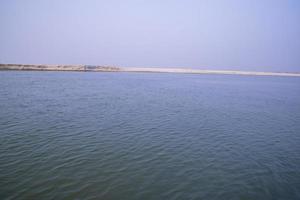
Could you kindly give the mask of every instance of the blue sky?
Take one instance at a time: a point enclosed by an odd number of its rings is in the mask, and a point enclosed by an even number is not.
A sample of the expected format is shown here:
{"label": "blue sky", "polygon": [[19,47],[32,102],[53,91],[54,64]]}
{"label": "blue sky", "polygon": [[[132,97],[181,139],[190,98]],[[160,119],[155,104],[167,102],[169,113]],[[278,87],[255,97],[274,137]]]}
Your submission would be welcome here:
{"label": "blue sky", "polygon": [[51,64],[92,64],[141,67],[181,67],[207,69],[225,69],[263,71],[300,71],[300,0],[153,0],[39,0],[0,0],[0,63]]}

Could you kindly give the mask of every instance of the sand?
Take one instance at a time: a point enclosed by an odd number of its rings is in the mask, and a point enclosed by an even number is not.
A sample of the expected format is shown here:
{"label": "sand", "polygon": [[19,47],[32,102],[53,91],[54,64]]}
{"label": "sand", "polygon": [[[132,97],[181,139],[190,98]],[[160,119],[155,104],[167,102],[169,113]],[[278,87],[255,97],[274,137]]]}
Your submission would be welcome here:
{"label": "sand", "polygon": [[81,65],[33,65],[11,64],[0,64],[0,70],[21,70],[44,71],[81,71],[90,72],[88,71],[95,72],[132,72],[155,73],[174,73],[197,74],[203,74],[238,75],[243,75],[266,76],[285,76],[300,77],[300,73],[280,72],[263,72],[245,71],[223,70],[209,70],[197,69],[175,68],[153,68],[125,67],[103,66]]}

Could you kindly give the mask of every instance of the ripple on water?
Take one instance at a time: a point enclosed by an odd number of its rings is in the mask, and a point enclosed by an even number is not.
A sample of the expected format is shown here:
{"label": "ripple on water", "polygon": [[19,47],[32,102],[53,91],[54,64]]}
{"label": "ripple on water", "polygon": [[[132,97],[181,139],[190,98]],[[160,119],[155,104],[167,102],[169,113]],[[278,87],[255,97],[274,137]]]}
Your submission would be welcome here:
{"label": "ripple on water", "polygon": [[0,199],[300,199],[300,156],[300,85],[299,79],[274,77],[208,76],[156,74],[98,73],[16,72],[0,72],[0,108]]}

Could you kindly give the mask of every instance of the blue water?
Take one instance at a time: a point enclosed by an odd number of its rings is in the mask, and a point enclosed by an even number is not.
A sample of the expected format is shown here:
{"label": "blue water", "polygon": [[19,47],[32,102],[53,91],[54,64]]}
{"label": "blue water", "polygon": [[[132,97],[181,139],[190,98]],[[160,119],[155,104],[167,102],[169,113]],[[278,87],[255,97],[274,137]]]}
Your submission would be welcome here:
{"label": "blue water", "polygon": [[0,71],[0,199],[120,199],[124,200],[171,199],[257,199],[300,199],[300,78],[214,75],[162,74],[125,73],[44,72],[32,72]]}

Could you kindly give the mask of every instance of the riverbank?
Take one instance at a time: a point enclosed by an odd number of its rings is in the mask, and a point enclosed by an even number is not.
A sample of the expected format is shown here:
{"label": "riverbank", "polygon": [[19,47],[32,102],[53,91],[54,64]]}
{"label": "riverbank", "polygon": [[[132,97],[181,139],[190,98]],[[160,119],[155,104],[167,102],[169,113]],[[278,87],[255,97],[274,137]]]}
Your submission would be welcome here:
{"label": "riverbank", "polygon": [[235,75],[243,75],[266,76],[285,76],[300,77],[300,73],[278,72],[262,72],[246,71],[224,70],[208,70],[196,69],[174,68],[148,68],[126,67],[100,66],[88,65],[33,65],[11,64],[0,64],[0,70],[22,70],[27,71],[25,70],[34,71],[71,71],[94,72],[132,72],[155,73],[175,73],[198,74],[212,74]]}

